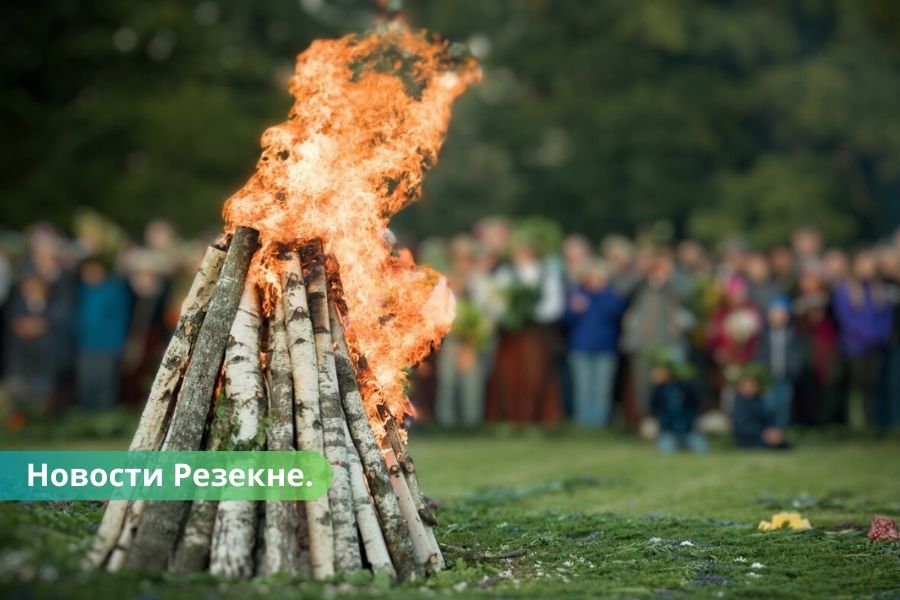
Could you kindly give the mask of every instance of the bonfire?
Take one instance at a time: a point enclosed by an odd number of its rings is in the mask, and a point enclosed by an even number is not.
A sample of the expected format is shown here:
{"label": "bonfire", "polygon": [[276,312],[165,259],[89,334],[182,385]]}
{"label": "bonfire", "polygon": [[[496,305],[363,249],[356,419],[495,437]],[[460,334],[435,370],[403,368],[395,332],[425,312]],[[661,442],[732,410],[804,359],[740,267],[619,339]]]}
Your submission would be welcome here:
{"label": "bonfire", "polygon": [[449,122],[452,101],[480,76],[476,62],[463,50],[394,21],[367,35],[317,41],[299,55],[290,88],[295,100],[287,121],[268,129],[262,136],[263,151],[253,177],[224,204],[224,234],[205,254],[154,382],[131,450],[267,449],[321,452],[332,465],[332,485],[325,497],[307,501],[110,501],[85,562],[113,571],[125,567],[143,570],[205,571],[234,579],[281,572],[323,578],[364,568],[404,580],[440,570],[444,563],[435,534],[436,519],[419,487],[402,424],[413,411],[405,392],[406,368],[425,358],[448,330],[454,315],[454,298],[441,274],[415,264],[407,251],[394,252],[386,234],[390,217],[420,196],[423,172],[434,165]]}

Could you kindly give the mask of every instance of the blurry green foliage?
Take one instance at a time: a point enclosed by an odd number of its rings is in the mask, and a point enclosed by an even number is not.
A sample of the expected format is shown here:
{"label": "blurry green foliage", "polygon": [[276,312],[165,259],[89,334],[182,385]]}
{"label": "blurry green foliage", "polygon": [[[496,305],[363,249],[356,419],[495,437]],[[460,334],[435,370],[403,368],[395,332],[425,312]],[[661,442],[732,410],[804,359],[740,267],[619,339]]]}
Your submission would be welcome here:
{"label": "blurry green foliage", "polygon": [[528,216],[518,220],[514,227],[510,244],[514,246],[521,244],[529,247],[539,255],[556,252],[563,238],[563,233],[558,223],[540,216]]}
{"label": "blurry green foliage", "polygon": [[[463,229],[484,214],[543,215],[591,236],[669,220],[678,232],[712,238],[743,231],[758,245],[780,240],[795,224],[815,222],[835,241],[883,233],[900,222],[900,12],[894,0],[716,0],[568,0],[455,0],[451,3],[414,0],[404,6],[410,21],[467,44],[482,61],[486,79],[459,101],[439,165],[426,179],[426,200],[397,216],[397,227],[418,234],[443,234]],[[356,0],[279,0],[264,2],[60,0],[49,5],[7,2],[0,11],[2,93],[0,99],[1,224],[15,227],[43,217],[68,225],[74,206],[88,205],[134,229],[154,216],[170,216],[186,233],[217,226],[221,203],[253,171],[262,129],[283,119],[291,102],[284,87],[294,56],[313,39],[362,30],[371,25],[375,2]]]}
{"label": "blurry green foliage", "polygon": [[540,289],[517,281],[513,280],[502,289],[502,293],[505,303],[505,309],[500,318],[500,323],[502,327],[510,331],[518,331],[534,323],[535,308],[540,300]]}
{"label": "blurry green foliage", "polygon": [[453,323],[452,332],[464,342],[479,351],[484,349],[490,341],[493,330],[493,325],[482,309],[465,298],[456,298],[456,316]]}
{"label": "blurry green foliage", "polygon": [[296,54],[316,37],[340,34],[344,28],[365,27],[368,19],[346,10],[333,22],[310,18],[295,1],[263,2],[59,0],[52,3],[5,3],[0,10],[0,72],[4,81],[0,102],[0,132],[5,143],[0,148],[1,224],[18,227],[40,217],[69,226],[74,207],[86,204],[134,229],[156,216],[170,217],[186,232],[218,227],[221,203],[250,175],[259,154],[259,137],[266,126],[284,119],[291,102],[285,86]]}
{"label": "blurry green foliage", "polygon": [[450,38],[468,41],[485,66],[485,80],[459,103],[440,164],[426,181],[426,201],[397,218],[409,227],[459,229],[487,211],[545,215],[592,237],[611,231],[631,232],[641,225],[669,221],[678,235],[693,234],[712,241],[739,232],[759,246],[783,240],[794,226],[817,223],[833,242],[881,234],[900,224],[900,112],[900,77],[900,10],[892,0],[853,1],[833,0],[686,1],[652,0],[458,2],[447,3],[413,2],[412,20],[435,27]]}

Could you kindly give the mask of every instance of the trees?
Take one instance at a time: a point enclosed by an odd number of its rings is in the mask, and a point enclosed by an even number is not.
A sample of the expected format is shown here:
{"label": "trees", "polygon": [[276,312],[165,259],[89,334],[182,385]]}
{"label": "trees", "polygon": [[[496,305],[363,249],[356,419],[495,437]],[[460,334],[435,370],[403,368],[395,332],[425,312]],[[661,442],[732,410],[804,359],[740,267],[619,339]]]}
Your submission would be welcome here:
{"label": "trees", "polygon": [[[457,0],[450,2],[407,1],[408,20],[470,45],[485,65],[485,80],[459,101],[439,167],[426,178],[426,200],[397,216],[397,227],[416,233],[446,233],[467,227],[475,218],[488,213],[545,214],[569,228],[595,234],[613,230],[629,231],[641,223],[666,218],[680,231],[708,238],[735,231],[751,231],[754,243],[766,244],[797,223],[818,222],[834,241],[883,233],[900,222],[900,93],[900,22],[892,0],[633,1]],[[15,2],[1,9],[0,32],[9,50],[0,56],[5,85],[0,104],[4,140],[16,140],[0,149],[0,179],[4,196],[0,222],[18,226],[40,216],[66,222],[73,206],[89,204],[133,227],[160,213],[172,217],[188,232],[215,223],[222,201],[252,170],[262,129],[281,119],[290,103],[282,84],[295,54],[314,38],[363,29],[372,21],[372,3],[357,0],[254,3],[68,1],[44,8]]]}
{"label": "trees", "polygon": [[168,216],[189,233],[216,224],[223,199],[250,174],[259,152],[258,139],[266,125],[282,120],[291,103],[284,84],[292,69],[292,57],[316,35],[335,35],[336,27],[311,19],[293,3],[256,3],[179,2],[175,0],[104,2],[100,0],[64,0],[48,4],[6,3],[0,11],[0,37],[5,41],[0,66],[5,86],[0,102],[4,143],[0,156],[0,179],[4,198],[0,212],[0,223],[17,227],[39,218],[68,224],[73,207],[91,205],[133,229],[155,216]]}
{"label": "trees", "polygon": [[[494,198],[500,210],[549,214],[570,228],[591,233],[631,229],[638,223],[667,218],[681,231],[714,240],[727,233],[746,232],[757,245],[780,240],[796,224],[817,223],[833,241],[883,233],[900,223],[896,161],[900,119],[894,114],[900,95],[897,78],[900,38],[891,2],[733,2],[645,0],[641,2],[521,2],[452,4],[467,20],[450,19],[447,8],[419,2],[421,22],[441,21],[446,34],[471,39],[473,27],[491,46],[485,59],[486,79],[454,122],[439,171],[425,185],[435,200],[413,209],[412,224],[441,223],[447,228],[460,227]],[[459,220],[447,212],[445,197],[453,197]]]}

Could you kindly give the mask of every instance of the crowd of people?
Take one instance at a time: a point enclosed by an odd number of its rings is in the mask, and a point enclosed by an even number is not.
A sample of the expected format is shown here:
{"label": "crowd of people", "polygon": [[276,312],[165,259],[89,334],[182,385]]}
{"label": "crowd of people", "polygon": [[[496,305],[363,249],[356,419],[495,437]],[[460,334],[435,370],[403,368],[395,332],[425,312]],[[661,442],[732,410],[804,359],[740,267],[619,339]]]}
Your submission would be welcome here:
{"label": "crowd of people", "polygon": [[106,410],[120,405],[141,409],[169,337],[177,322],[181,303],[207,244],[201,241],[182,242],[169,222],[159,220],[147,225],[142,243],[135,243],[115,224],[92,212],[83,212],[75,219],[75,235],[70,237],[48,224],[35,224],[22,235],[5,231],[0,242],[0,305],[2,309],[2,384],[0,388],[0,412],[10,429],[20,429],[30,418],[55,417],[74,407],[88,411]]}
{"label": "crowd of people", "polygon": [[[632,238],[612,234],[601,240],[562,234],[554,224],[538,218],[518,220],[495,217],[480,220],[470,233],[420,243],[417,257],[446,274],[457,299],[457,319],[440,350],[414,371],[411,390],[419,418],[447,428],[476,427],[488,421],[553,426],[569,419],[582,428],[601,429],[620,421],[654,439],[661,451],[705,451],[708,431],[730,431],[739,446],[787,448],[789,426],[844,426],[856,431],[889,431],[900,424],[900,237],[853,251],[827,247],[815,227],[800,227],[786,243],[765,249],[751,247],[735,236],[713,250],[692,239],[673,242],[665,227],[654,227]],[[88,212],[78,215],[71,238],[48,224],[37,224],[20,236],[7,233],[0,240],[0,300],[3,318],[1,406],[8,427],[19,427],[32,415],[58,415],[73,406],[86,410],[142,405],[207,240],[182,241],[167,221],[150,222],[139,244],[101,216]]]}
{"label": "crowd of people", "polygon": [[471,233],[426,244],[421,254],[447,273],[458,300],[457,322],[432,364],[417,372],[418,406],[443,427],[476,426],[486,420],[552,425],[568,418],[584,428],[605,428],[621,413],[624,422],[654,439],[666,453],[681,447],[703,452],[708,431],[729,431],[739,446],[785,448],[788,426],[845,426],[855,431],[883,432],[900,426],[900,237],[856,249],[828,248],[816,227],[800,227],[783,245],[755,249],[736,236],[711,249],[692,239],[673,242],[658,227],[633,238],[612,235],[596,242],[578,234],[562,238],[554,225],[534,218],[518,222],[493,217],[479,222]]}

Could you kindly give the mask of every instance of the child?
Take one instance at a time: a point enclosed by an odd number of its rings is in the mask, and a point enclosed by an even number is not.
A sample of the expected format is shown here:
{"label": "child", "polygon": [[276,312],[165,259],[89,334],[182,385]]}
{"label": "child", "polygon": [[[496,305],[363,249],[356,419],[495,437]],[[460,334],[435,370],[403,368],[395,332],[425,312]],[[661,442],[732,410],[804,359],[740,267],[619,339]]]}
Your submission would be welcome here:
{"label": "child", "polygon": [[762,394],[767,377],[764,368],[758,363],[749,363],[739,369],[736,375],[736,386],[732,416],[733,430],[737,446],[743,448],[787,448],[783,430],[775,426],[773,417],[767,410]]}
{"label": "child", "polygon": [[668,454],[682,447],[696,453],[706,452],[708,445],[705,436],[695,429],[695,422],[699,412],[699,396],[688,380],[689,365],[678,359],[673,353],[669,352],[669,357],[656,360],[651,370],[651,379],[653,383],[651,394],[651,411],[658,424],[659,429],[657,445],[660,452]]}
{"label": "child", "polygon": [[116,404],[119,390],[119,364],[124,348],[129,328],[131,302],[128,288],[124,280],[110,273],[108,263],[99,257],[89,257],[82,262],[80,269],[80,282],[77,327],[78,356],[76,371],[76,401],[79,407],[90,410],[111,408]]}
{"label": "child", "polygon": [[584,269],[580,279],[580,285],[568,298],[564,319],[568,329],[568,351],[574,391],[574,408],[576,422],[581,426],[601,428],[609,423],[614,380],[618,363],[617,350],[620,331],[620,320],[626,306],[625,300],[608,283],[608,272],[604,264],[598,261],[591,261]]}
{"label": "child", "polygon": [[764,396],[765,409],[772,417],[773,425],[783,431],[790,425],[794,385],[803,364],[802,352],[793,328],[790,323],[790,304],[787,298],[779,295],[772,299],[767,307],[766,318],[766,328],[763,333],[757,352],[757,360],[767,369],[770,380],[770,384]]}

